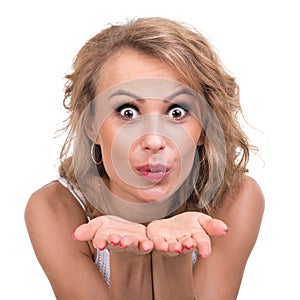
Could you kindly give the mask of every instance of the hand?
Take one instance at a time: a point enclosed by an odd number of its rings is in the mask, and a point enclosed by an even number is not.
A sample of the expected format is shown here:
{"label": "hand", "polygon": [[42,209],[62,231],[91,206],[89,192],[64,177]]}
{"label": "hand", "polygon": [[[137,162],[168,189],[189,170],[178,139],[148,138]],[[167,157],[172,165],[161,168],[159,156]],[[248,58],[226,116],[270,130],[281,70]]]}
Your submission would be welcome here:
{"label": "hand", "polygon": [[112,250],[132,255],[142,254],[146,254],[152,251],[153,247],[153,242],[148,239],[146,235],[146,227],[141,224],[133,223],[118,217],[109,215],[101,216],[94,219],[88,223],[80,226],[76,229],[73,236],[76,240],[83,241],[92,240],[94,247],[102,250],[106,248]]}
{"label": "hand", "polygon": [[149,239],[153,241],[155,249],[168,253],[168,255],[173,256],[183,252],[187,253],[195,249],[197,249],[200,255],[204,258],[208,257],[211,252],[211,242],[209,236],[218,236],[227,234],[228,230],[226,224],[219,220],[213,219],[208,215],[198,212],[185,212],[168,219],[156,220],[147,225],[147,235]]}

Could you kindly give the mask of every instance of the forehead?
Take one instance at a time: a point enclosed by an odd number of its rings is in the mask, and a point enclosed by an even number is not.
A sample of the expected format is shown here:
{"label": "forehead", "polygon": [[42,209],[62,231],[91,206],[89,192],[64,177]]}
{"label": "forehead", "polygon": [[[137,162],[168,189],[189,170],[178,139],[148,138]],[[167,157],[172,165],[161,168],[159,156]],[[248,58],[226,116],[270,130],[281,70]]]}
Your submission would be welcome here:
{"label": "forehead", "polygon": [[142,100],[147,99],[170,101],[183,101],[190,104],[194,109],[192,110],[198,110],[201,102],[202,102],[201,97],[194,90],[183,84],[177,81],[161,78],[140,78],[142,79],[131,80],[123,82],[109,88],[97,95],[95,99],[93,100],[95,107],[103,113],[110,113],[115,107],[115,103],[123,104],[130,101],[139,100],[143,102]]}
{"label": "forehead", "polygon": [[171,80],[179,82],[182,82],[180,76],[165,63],[157,58],[149,56],[132,49],[122,49],[113,55],[103,68],[100,74],[100,78],[97,87],[97,94],[99,94],[107,89],[120,83],[132,80],[144,78],[162,78]]}

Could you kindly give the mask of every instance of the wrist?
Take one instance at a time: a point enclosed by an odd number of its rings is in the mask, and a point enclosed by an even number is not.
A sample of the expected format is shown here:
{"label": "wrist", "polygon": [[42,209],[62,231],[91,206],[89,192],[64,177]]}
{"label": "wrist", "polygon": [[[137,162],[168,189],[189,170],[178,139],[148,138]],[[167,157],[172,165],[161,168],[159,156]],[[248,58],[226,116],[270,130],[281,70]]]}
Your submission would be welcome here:
{"label": "wrist", "polygon": [[152,256],[155,260],[156,259],[163,261],[173,261],[177,263],[182,262],[191,262],[192,260],[192,256],[193,252],[190,252],[192,251],[178,253],[161,251],[161,250],[154,249],[152,252]]}
{"label": "wrist", "polygon": [[136,252],[132,252],[124,250],[110,250],[110,253],[111,261],[115,261],[119,264],[123,264],[140,263],[148,260],[151,259],[151,254],[149,253]]}

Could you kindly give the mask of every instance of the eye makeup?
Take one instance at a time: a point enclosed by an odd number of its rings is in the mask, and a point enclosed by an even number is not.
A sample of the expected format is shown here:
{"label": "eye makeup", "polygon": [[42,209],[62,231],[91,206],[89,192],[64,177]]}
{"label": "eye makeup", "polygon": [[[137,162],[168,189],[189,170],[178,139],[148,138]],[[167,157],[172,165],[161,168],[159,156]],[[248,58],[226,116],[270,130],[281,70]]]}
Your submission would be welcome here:
{"label": "eye makeup", "polygon": [[[146,99],[153,100],[161,101],[164,103],[163,106],[157,108],[156,113],[163,115],[176,121],[182,121],[187,115],[196,111],[197,101],[194,96],[186,89],[180,89],[167,97],[159,99],[159,98],[144,97],[138,96],[135,92],[124,90],[118,90],[111,94],[108,98],[108,104],[114,113],[118,116],[127,121],[135,119],[139,116],[141,116],[146,113],[151,114],[152,107],[144,106]],[[174,110],[178,107],[178,111],[174,111],[174,114],[170,115],[170,111]],[[176,113],[178,116],[177,118]]]}

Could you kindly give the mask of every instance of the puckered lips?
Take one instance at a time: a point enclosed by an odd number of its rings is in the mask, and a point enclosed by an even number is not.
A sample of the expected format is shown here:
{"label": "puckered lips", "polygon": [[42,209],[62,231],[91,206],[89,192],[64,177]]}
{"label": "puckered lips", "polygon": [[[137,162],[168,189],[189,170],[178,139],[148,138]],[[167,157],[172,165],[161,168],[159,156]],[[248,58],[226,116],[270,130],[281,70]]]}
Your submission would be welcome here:
{"label": "puckered lips", "polygon": [[135,167],[137,174],[145,179],[150,182],[156,183],[159,182],[169,174],[170,167],[166,166],[168,165],[160,164],[146,164],[144,165],[143,165]]}

